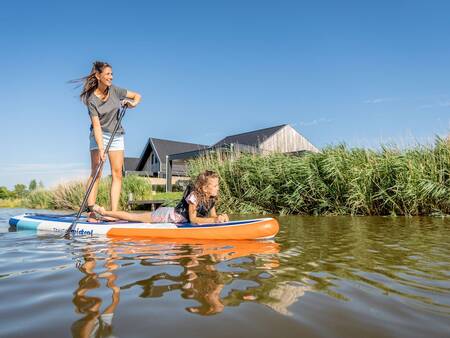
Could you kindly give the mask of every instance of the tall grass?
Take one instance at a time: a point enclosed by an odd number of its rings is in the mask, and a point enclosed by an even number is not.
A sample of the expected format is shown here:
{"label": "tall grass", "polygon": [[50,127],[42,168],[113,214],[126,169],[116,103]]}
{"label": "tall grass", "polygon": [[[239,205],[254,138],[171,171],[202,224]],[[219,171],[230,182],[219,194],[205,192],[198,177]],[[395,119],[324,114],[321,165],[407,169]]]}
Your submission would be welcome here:
{"label": "tall grass", "polygon": [[321,153],[296,156],[280,154],[262,155],[250,154],[242,155],[230,153],[213,153],[201,158],[193,159],[189,164],[189,175],[194,177],[203,170],[208,169],[216,171],[220,177],[221,195],[219,208],[229,213],[266,213],[326,215],[417,215],[450,214],[450,146],[446,140],[437,139],[434,146],[418,146],[411,149],[401,150],[394,147],[384,147],[379,151],[348,147],[344,145],[326,148]]}
{"label": "tall grass", "polygon": [[[233,213],[270,213],[322,215],[415,215],[450,214],[450,144],[444,140],[438,138],[433,146],[418,146],[414,148],[402,150],[394,147],[384,147],[379,151],[357,148],[350,148],[344,145],[329,147],[316,154],[310,153],[299,156],[280,154],[261,155],[224,152],[216,152],[189,162],[189,174],[193,179],[202,171],[208,169],[216,171],[220,175],[221,194],[218,208],[222,211]],[[37,190],[30,193],[24,202],[25,206],[34,208],[79,209],[85,190],[84,183],[75,182],[58,186],[52,190]],[[151,184],[148,178],[127,175],[124,179],[120,202],[121,208],[125,208],[130,192],[135,200],[156,199],[151,193]],[[109,205],[110,178],[104,178],[100,184],[97,203],[105,206]]]}
{"label": "tall grass", "polygon": [[0,199],[0,208],[16,208],[23,207],[23,203],[22,199],[12,198],[9,198],[5,199]]}
{"label": "tall grass", "polygon": [[[84,196],[86,187],[84,182],[71,182],[73,183],[62,184],[51,190],[47,190],[39,189],[32,192],[28,195],[24,202],[25,206],[29,208],[65,209],[76,210],[80,207]],[[122,209],[126,208],[129,194],[133,193],[133,199],[140,200],[152,199],[151,190],[151,183],[148,178],[135,176],[127,176],[123,178],[122,191],[120,198],[120,206]],[[105,207],[109,207],[109,194],[111,182],[111,177],[103,178],[100,182],[97,199],[97,203]]]}

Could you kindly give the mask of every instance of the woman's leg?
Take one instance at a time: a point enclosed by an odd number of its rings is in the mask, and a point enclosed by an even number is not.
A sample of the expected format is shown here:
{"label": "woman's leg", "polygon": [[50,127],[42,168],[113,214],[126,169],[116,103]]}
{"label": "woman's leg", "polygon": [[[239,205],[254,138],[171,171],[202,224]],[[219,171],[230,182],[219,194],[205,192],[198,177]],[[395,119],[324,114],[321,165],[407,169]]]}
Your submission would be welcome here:
{"label": "woman's leg", "polygon": [[[88,187],[93,179],[94,176],[97,168],[100,162],[100,155],[98,149],[94,150],[91,150],[91,173],[87,183],[87,187]],[[99,182],[101,177],[102,171],[100,171],[89,196],[87,200],[87,206],[91,206],[95,204],[98,190]]]}
{"label": "woman's leg", "polygon": [[122,174],[124,158],[124,150],[115,150],[113,151],[109,151],[109,159],[111,167],[112,180],[110,193],[111,209],[113,211],[117,211],[118,209],[122,184]]}

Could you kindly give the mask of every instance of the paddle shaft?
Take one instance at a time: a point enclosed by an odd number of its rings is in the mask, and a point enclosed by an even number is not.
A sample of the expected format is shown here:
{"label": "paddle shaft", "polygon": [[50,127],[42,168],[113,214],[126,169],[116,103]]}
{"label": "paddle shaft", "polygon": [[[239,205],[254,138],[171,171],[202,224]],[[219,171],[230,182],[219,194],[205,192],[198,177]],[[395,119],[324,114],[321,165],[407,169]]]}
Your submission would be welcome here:
{"label": "paddle shaft", "polygon": [[[79,219],[83,211],[85,210],[87,201],[95,183],[102,168],[105,162],[102,156],[100,156],[100,161],[97,167],[94,175],[87,189],[83,199],[82,203],[78,212],[73,222],[67,230],[64,236],[69,236]],[[126,103],[120,111],[119,110],[119,115],[118,120],[113,131],[106,147],[103,153],[107,154],[117,131],[120,125],[122,119],[125,114],[127,107]]]}

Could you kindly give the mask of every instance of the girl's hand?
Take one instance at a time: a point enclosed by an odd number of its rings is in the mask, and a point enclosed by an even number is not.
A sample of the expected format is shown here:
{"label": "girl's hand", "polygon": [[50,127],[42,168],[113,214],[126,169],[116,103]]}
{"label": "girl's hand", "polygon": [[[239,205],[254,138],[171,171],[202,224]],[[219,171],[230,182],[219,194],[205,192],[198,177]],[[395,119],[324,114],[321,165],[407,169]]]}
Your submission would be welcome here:
{"label": "girl's hand", "polygon": [[222,214],[218,216],[217,219],[217,223],[221,223],[228,222],[229,220],[227,215],[226,214]]}
{"label": "girl's hand", "polygon": [[127,106],[130,108],[132,108],[136,107],[137,103],[135,100],[125,99],[123,101],[122,99],[121,105],[124,106],[126,105]]}

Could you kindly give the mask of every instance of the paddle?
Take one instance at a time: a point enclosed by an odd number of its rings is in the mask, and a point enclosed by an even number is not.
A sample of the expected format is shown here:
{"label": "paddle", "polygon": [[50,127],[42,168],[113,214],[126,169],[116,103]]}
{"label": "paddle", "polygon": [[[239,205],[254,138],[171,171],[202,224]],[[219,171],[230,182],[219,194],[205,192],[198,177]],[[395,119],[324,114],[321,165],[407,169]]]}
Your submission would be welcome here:
{"label": "paddle", "polygon": [[[74,221],[66,231],[64,237],[69,238],[72,231],[75,227],[80,217],[82,212],[85,210],[86,206],[87,200],[92,190],[96,180],[105,162],[102,158],[101,158],[94,175],[92,180],[89,185],[84,196],[82,203]],[[107,154],[111,145],[115,135],[120,125],[122,119],[125,114],[127,108],[127,104],[125,103],[122,109],[118,113],[118,120],[112,133],[108,143],[104,151],[105,154]]]}

